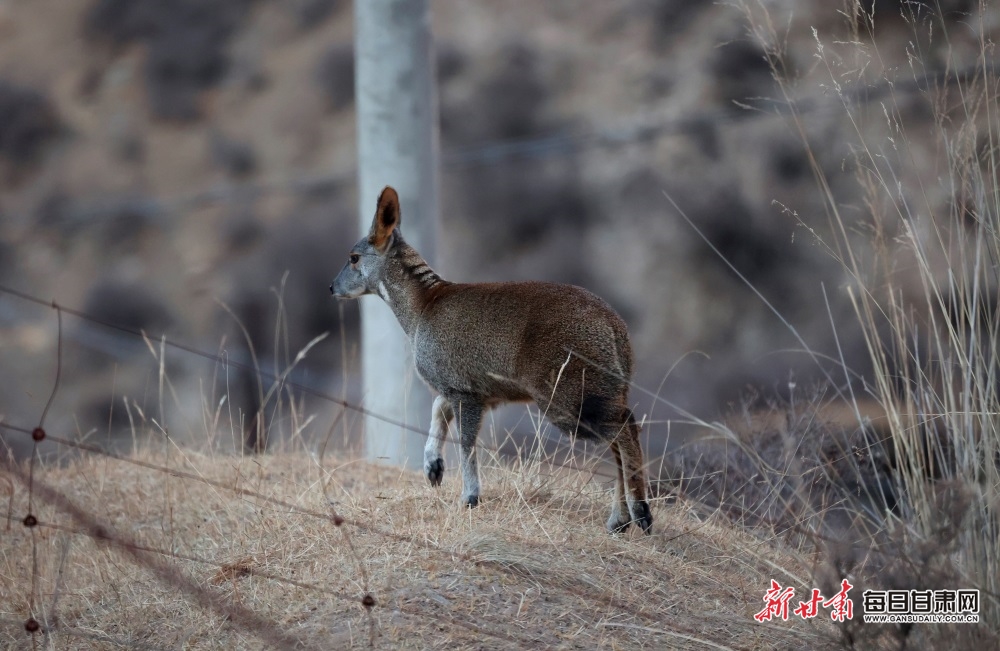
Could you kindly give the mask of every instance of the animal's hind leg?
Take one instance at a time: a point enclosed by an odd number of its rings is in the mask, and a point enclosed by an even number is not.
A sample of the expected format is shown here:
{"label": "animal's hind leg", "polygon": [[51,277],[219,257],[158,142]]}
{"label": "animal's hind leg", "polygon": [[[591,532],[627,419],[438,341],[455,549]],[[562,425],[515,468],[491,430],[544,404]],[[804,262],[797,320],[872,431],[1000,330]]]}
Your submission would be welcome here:
{"label": "animal's hind leg", "polygon": [[453,408],[457,415],[459,423],[461,458],[461,467],[463,483],[462,503],[471,508],[478,506],[480,493],[480,486],[476,453],[476,441],[478,436],[482,415],[485,408],[483,404],[476,399],[459,398],[450,400]]}
{"label": "animal's hind leg", "polygon": [[615,460],[616,477],[615,492],[611,513],[606,525],[607,530],[611,533],[623,533],[631,523],[631,517],[625,495],[625,487],[621,455],[616,440],[611,440],[609,445]]}
{"label": "animal's hind leg", "polygon": [[452,407],[445,397],[440,395],[435,398],[432,408],[432,414],[430,432],[424,449],[424,467],[425,473],[431,485],[436,486],[441,485],[444,470],[443,449],[447,436],[449,425],[455,416]]}
{"label": "animal's hind leg", "polygon": [[631,520],[639,525],[646,534],[650,533],[652,522],[651,512],[646,497],[646,482],[643,458],[639,436],[639,429],[632,412],[626,408],[622,414],[623,424],[615,439],[621,459],[621,466],[625,487],[625,497]]}

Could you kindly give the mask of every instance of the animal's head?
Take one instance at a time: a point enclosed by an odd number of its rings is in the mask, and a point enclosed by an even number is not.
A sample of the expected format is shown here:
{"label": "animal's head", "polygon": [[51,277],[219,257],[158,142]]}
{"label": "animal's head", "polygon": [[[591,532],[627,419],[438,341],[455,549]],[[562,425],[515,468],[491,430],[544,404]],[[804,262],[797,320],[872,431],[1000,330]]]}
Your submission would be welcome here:
{"label": "animal's head", "polygon": [[382,278],[387,261],[387,256],[399,237],[400,211],[398,195],[392,187],[386,186],[379,196],[376,212],[368,235],[357,242],[349,252],[347,262],[330,286],[331,293],[338,298],[356,298],[364,295],[377,293],[377,286]]}

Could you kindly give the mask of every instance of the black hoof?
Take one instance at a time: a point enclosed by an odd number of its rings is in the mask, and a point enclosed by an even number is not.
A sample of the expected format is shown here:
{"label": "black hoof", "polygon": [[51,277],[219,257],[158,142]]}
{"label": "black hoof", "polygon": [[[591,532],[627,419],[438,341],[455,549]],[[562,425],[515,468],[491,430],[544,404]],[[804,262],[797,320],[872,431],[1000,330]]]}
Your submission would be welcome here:
{"label": "black hoof", "polygon": [[465,506],[471,509],[477,507],[479,503],[479,495],[470,495],[464,499]]}
{"label": "black hoof", "polygon": [[443,480],[444,468],[444,462],[442,458],[438,458],[426,466],[426,475],[429,481],[432,486],[440,486]]}
{"label": "black hoof", "polygon": [[606,526],[610,534],[617,535],[625,534],[630,526],[632,521],[627,521],[614,524],[610,524]]}
{"label": "black hoof", "polygon": [[651,533],[651,528],[653,520],[649,506],[647,502],[641,501],[642,502],[637,502],[632,510],[633,521],[640,526],[643,531],[647,535]]}

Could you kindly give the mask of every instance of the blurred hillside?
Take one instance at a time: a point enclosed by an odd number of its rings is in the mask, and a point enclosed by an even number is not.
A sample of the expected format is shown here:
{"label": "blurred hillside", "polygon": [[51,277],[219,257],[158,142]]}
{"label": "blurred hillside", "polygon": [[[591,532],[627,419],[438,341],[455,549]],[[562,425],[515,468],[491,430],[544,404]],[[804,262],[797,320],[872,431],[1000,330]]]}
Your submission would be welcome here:
{"label": "blurred hillside", "polygon": [[[189,432],[229,394],[226,418],[255,411],[256,378],[227,365],[170,350],[161,368],[155,357],[161,336],[250,364],[249,337],[261,368],[281,371],[314,336],[330,331],[290,377],[305,385],[356,401],[357,305],[333,303],[326,288],[357,236],[357,205],[373,206],[375,197],[356,197],[351,4],[340,0],[87,0],[1,0],[0,13],[0,284],[84,310],[100,319],[150,334],[149,344],[65,315],[61,386],[50,425],[103,436],[157,415],[164,400],[182,408],[173,431]],[[826,44],[872,36],[851,34],[838,2],[771,2],[792,97],[784,97],[740,9],[707,1],[656,0],[520,2],[433,1],[441,116],[443,234],[436,267],[447,278],[468,280],[543,279],[581,284],[606,298],[629,321],[637,358],[637,384],[709,419],[746,394],[765,396],[828,379],[845,382],[843,370],[827,378],[796,337],[672,208],[665,190],[728,261],[771,303],[817,353],[844,360],[862,379],[870,362],[846,293],[844,267],[811,236],[829,229],[824,200],[786,101],[797,102],[801,128],[838,204],[863,232],[870,218],[851,152],[858,134],[815,57],[818,36]],[[960,193],[937,182],[940,162],[926,133],[933,125],[924,90],[935,74],[977,64],[980,39],[996,33],[999,18],[961,0],[940,3],[941,15],[917,16],[918,34],[899,17],[909,3],[874,2],[878,55],[851,63],[840,80],[859,110],[878,116],[887,88],[871,81],[898,70],[897,102],[917,154],[899,163],[930,205],[948,206]],[[0,295],[0,414],[17,424],[36,420],[47,399],[55,370],[56,318],[50,309]],[[658,421],[678,414],[636,391],[643,412]],[[332,410],[318,400],[303,406],[325,432]],[[653,423],[646,429],[656,442],[665,438],[667,425]]]}

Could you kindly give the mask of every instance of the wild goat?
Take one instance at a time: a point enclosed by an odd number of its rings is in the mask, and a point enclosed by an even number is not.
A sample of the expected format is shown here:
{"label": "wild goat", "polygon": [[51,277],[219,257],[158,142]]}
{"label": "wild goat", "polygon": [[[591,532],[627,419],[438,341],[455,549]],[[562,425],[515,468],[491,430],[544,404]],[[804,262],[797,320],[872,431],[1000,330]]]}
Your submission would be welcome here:
{"label": "wild goat", "polygon": [[394,188],[386,187],[380,195],[370,233],[351,248],[347,262],[329,288],[337,298],[353,298],[377,293],[393,311],[411,343],[419,376],[440,395],[433,402],[430,434],[425,448],[424,471],[432,485],[441,485],[444,471],[442,452],[450,423],[458,415],[464,505],[476,507],[481,497],[475,444],[484,411],[502,403],[534,401],[548,419],[567,434],[607,441],[618,465],[615,495],[607,527],[610,532],[624,532],[634,521],[648,534],[653,520],[646,498],[645,476],[638,426],[627,401],[633,360],[626,324],[602,299],[579,287],[545,282],[453,283],[443,280],[401,236],[399,199]]}

